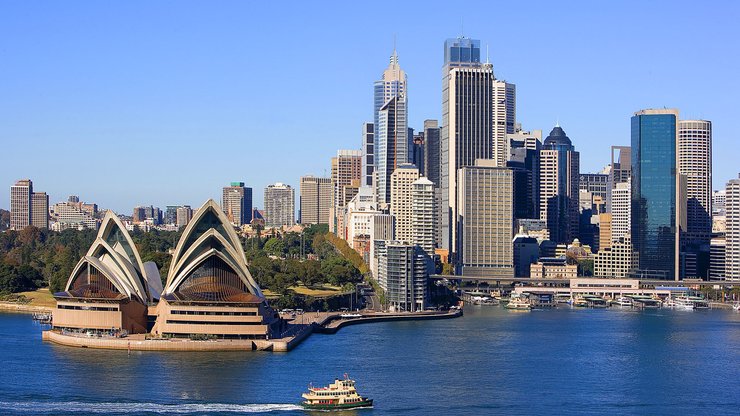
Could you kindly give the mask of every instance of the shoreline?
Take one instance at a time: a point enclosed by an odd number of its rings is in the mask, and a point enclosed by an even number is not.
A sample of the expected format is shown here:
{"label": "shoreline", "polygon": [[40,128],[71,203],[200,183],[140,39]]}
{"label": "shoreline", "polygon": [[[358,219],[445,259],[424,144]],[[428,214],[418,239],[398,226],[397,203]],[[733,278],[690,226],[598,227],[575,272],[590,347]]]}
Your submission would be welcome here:
{"label": "shoreline", "polygon": [[0,312],[4,312],[25,313],[29,314],[36,313],[52,313],[54,309],[50,307],[33,305],[10,302],[0,301]]}
{"label": "shoreline", "polygon": [[89,337],[63,334],[57,330],[43,330],[41,340],[69,347],[119,350],[142,351],[256,351],[287,352],[295,348],[312,334],[334,334],[344,326],[391,321],[416,320],[450,319],[463,316],[462,308],[453,312],[445,312],[395,313],[374,313],[355,318],[343,319],[339,313],[327,316],[319,322],[313,322],[298,329],[295,335],[286,338],[258,340],[220,340],[198,341],[186,339],[145,339],[143,334],[138,334],[125,338],[107,338]]}

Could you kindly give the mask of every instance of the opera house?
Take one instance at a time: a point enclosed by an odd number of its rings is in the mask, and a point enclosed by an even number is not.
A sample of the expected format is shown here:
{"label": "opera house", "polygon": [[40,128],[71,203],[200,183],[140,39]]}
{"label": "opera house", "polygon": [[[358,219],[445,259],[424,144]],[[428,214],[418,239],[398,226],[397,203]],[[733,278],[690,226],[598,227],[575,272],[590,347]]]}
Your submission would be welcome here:
{"label": "opera house", "polygon": [[267,339],[279,329],[280,320],[276,312],[270,308],[248,269],[245,254],[238,236],[225,214],[213,200],[209,200],[199,209],[185,229],[174,251],[164,288],[156,265],[152,262],[143,263],[130,236],[116,215],[111,212],[106,214],[95,242],[73,270],[63,292],[54,293],[58,305],[53,315],[53,327],[58,330],[99,333],[107,332],[148,333],[157,338],[174,338]]}

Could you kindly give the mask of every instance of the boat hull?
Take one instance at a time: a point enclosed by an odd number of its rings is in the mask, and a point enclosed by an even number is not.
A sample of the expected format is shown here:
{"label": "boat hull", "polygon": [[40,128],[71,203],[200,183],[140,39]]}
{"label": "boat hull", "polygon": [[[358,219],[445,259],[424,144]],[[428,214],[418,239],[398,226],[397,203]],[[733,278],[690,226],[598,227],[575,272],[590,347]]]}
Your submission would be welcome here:
{"label": "boat hull", "polygon": [[373,399],[367,399],[362,401],[353,403],[339,404],[311,404],[304,402],[301,403],[304,408],[310,410],[342,410],[358,408],[365,407],[372,407],[373,403]]}

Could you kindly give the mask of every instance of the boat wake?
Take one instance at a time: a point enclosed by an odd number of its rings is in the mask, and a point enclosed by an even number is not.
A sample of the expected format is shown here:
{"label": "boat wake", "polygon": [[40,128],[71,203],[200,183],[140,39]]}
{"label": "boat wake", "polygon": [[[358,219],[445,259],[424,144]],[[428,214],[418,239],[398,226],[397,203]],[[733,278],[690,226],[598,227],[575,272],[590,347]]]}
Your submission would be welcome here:
{"label": "boat wake", "polygon": [[68,414],[72,413],[79,414],[125,414],[132,413],[157,414],[240,413],[264,413],[302,410],[302,407],[294,404],[238,404],[216,403],[193,403],[171,404],[127,402],[83,402],[79,401],[59,402],[6,402],[0,401],[0,409],[17,414]]}

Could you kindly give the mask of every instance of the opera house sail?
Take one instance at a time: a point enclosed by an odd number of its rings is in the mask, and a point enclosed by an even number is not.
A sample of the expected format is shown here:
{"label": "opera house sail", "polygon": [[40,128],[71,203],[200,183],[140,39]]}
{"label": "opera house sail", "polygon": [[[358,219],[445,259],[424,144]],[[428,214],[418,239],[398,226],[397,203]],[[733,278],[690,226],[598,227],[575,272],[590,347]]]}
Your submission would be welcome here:
{"label": "opera house sail", "polygon": [[120,331],[131,333],[140,333],[147,332],[147,306],[158,298],[162,287],[159,272],[154,263],[143,263],[130,236],[121,222],[113,212],[109,211],[104,217],[96,239],[84,257],[75,266],[69,278],[64,291],[53,294],[58,303],[54,315],[54,327],[59,329],[97,332]]}
{"label": "opera house sail", "polygon": [[174,251],[165,287],[158,305],[156,323],[152,331],[155,336],[172,337],[213,337],[223,339],[266,339],[279,325],[279,317],[268,305],[261,291],[248,270],[245,254],[238,236],[224,213],[213,200],[208,200],[197,212],[184,231]]}

